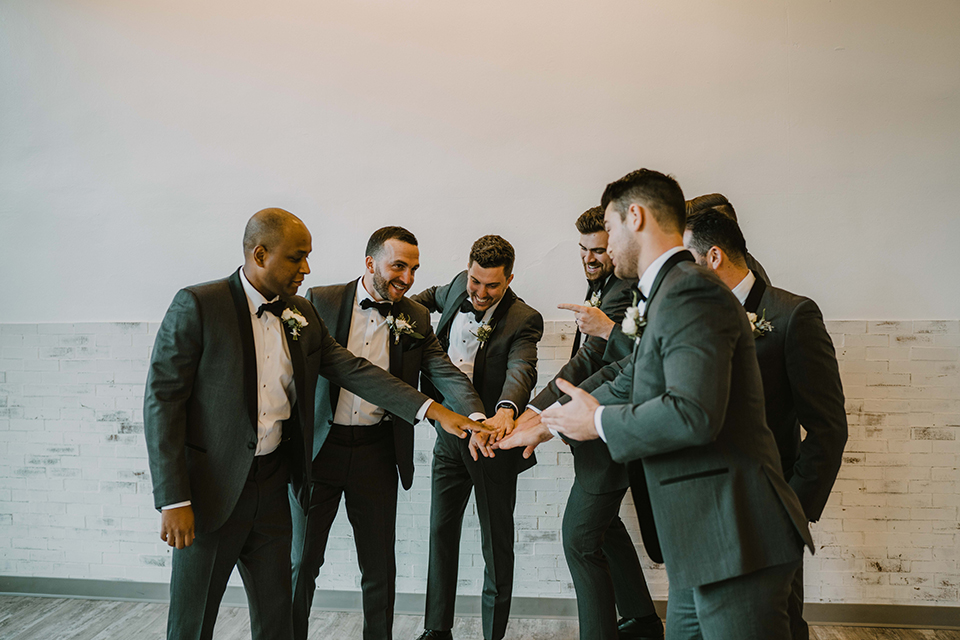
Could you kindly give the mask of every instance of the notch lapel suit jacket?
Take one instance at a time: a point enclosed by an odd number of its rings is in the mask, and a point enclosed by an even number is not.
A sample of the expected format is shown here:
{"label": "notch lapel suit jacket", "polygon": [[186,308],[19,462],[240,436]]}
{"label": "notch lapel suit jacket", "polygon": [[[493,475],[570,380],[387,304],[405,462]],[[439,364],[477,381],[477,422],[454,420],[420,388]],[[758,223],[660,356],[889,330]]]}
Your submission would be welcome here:
{"label": "notch lapel suit jacket", "polygon": [[[774,329],[755,338],[757,356],[763,381],[767,423],[775,438],[785,478],[797,495],[809,522],[818,520],[828,499],[839,470],[848,433],[843,390],[834,348],[817,305],[814,301],[768,285],[758,277],[744,303],[744,308],[771,322]],[[801,424],[807,433],[801,442]]]}
{"label": "notch lapel suit jacket", "polygon": [[[401,335],[399,342],[390,337],[390,373],[408,385],[408,393],[417,387],[421,374],[452,399],[452,409],[463,415],[484,412],[483,406],[468,378],[450,361],[432,329],[429,312],[421,305],[405,297],[393,305],[393,316],[405,315],[413,321],[415,331],[425,337],[418,339],[410,335]],[[345,347],[349,339],[353,310],[360,279],[349,283],[309,288],[307,296],[340,345]],[[325,441],[336,412],[340,389],[335,383],[322,379],[318,382],[315,398],[315,424],[313,444],[313,459],[318,454]],[[394,443],[399,474],[403,488],[410,489],[414,474],[414,421],[396,415],[393,421]]]}
{"label": "notch lapel suit jacket", "polygon": [[[647,325],[633,353],[618,376],[592,391],[595,398],[603,405],[602,424],[612,459],[628,464],[640,459],[671,586],[683,589],[715,582],[776,565],[797,561],[802,557],[801,542],[814,549],[798,498],[783,479],[773,434],[765,424],[762,385],[751,328],[742,307],[730,291],[714,274],[683,260],[661,271],[646,304]],[[613,366],[580,386],[586,389],[618,367]]]}

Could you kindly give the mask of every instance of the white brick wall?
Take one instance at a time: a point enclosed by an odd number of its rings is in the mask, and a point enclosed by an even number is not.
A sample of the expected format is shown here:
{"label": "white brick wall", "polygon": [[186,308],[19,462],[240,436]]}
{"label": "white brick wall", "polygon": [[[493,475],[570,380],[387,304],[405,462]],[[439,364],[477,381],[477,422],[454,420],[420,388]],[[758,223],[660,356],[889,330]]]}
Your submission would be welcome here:
{"label": "white brick wall", "polygon": [[[0,324],[0,575],[168,582],[170,550],[157,538],[158,516],[153,507],[142,432],[142,389],[156,324]],[[960,572],[958,568],[960,463],[960,321],[839,321],[827,323],[839,354],[851,430],[844,466],[822,520],[813,528],[818,554],[806,561],[807,600],[829,602],[959,605]],[[561,513],[572,478],[572,458],[563,445],[554,441],[540,448],[540,464],[520,478],[517,512],[517,596],[572,597],[574,593],[560,545]],[[398,523],[399,592],[423,593],[426,578],[430,456],[434,436],[430,426],[418,426],[417,475],[413,490],[401,493]],[[349,525],[342,513],[334,526],[319,588],[357,590],[359,579]],[[463,531],[460,580],[461,593],[480,594],[483,568],[475,510],[471,504]],[[553,376],[569,354],[572,324],[548,321],[540,352],[541,383]],[[666,598],[666,575],[643,557],[653,596]],[[622,514],[634,534],[638,534],[631,506],[626,503]]]}

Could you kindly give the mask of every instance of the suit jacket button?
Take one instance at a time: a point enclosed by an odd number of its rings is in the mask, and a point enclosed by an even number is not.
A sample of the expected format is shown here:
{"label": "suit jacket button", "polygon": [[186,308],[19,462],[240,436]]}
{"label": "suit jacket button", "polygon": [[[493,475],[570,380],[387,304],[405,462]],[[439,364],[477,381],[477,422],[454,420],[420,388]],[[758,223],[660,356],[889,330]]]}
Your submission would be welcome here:
{"label": "suit jacket button", "polygon": [[252,450],[255,450],[256,448],[256,442],[249,442],[248,444],[248,448]]}

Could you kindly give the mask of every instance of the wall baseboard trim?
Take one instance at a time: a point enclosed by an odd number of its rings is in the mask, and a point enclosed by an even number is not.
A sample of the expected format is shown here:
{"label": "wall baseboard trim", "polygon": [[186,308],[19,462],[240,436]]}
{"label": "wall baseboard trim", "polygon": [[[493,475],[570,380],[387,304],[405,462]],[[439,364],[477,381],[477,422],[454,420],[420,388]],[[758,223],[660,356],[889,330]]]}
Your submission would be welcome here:
{"label": "wall baseboard trim", "polygon": [[[811,625],[892,627],[897,628],[960,629],[960,607],[947,606],[828,603],[806,603],[804,616]],[[0,576],[0,594],[41,597],[117,600],[139,602],[169,602],[169,584],[121,581],[39,577]],[[576,600],[569,598],[515,597],[511,609],[514,616],[522,618],[577,618]],[[361,611],[361,594],[357,591],[319,590],[314,600],[314,610]],[[399,593],[396,599],[396,614],[423,615],[425,598],[423,594]],[[456,615],[471,616],[480,615],[480,596],[459,596],[457,600]],[[247,603],[243,588],[232,586],[227,589],[222,602],[225,606],[247,607]],[[665,615],[666,601],[656,601],[656,607],[661,616]]]}

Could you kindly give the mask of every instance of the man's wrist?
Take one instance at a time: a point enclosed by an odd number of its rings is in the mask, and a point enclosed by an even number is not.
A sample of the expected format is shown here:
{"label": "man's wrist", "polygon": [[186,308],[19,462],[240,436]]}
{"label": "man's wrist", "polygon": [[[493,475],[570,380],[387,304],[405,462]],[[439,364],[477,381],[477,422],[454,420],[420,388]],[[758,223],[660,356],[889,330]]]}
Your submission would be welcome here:
{"label": "man's wrist", "polygon": [[430,407],[434,401],[428,398],[418,411],[416,417],[417,422],[424,420],[428,411]]}
{"label": "man's wrist", "polygon": [[594,413],[594,424],[597,432],[601,440],[606,443],[607,441],[603,428],[602,423],[602,414],[604,407],[603,405],[597,407]]}
{"label": "man's wrist", "polygon": [[503,400],[496,405],[496,409],[507,408],[511,410],[513,419],[516,420],[519,414],[517,406],[511,401],[507,400]]}
{"label": "man's wrist", "polygon": [[191,501],[187,501],[181,502],[169,505],[164,506],[159,510],[163,511],[175,509],[180,508],[187,506],[191,506]]}

